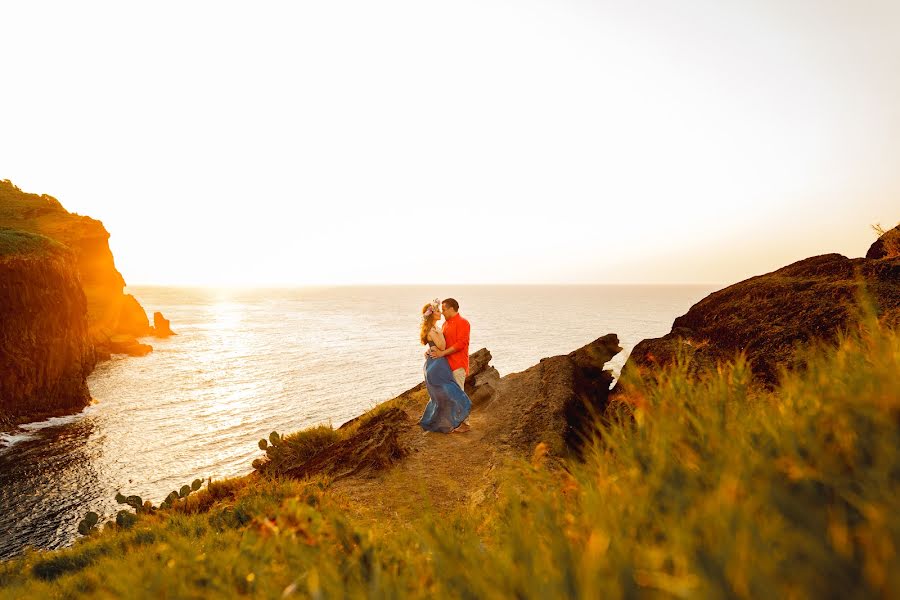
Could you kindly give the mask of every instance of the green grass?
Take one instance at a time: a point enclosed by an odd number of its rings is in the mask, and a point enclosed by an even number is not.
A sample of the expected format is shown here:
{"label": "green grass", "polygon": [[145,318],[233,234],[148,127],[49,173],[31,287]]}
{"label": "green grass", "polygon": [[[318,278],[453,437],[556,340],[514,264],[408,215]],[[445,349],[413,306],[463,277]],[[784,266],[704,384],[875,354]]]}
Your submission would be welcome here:
{"label": "green grass", "polygon": [[443,515],[424,507],[419,517],[403,525],[358,520],[328,489],[328,480],[292,481],[259,477],[215,482],[174,509],[144,516],[130,529],[109,528],[61,552],[32,553],[0,565],[0,597],[280,597],[620,598],[633,597],[730,598],[886,598],[900,595],[900,346],[899,332],[881,326],[868,310],[856,328],[841,335],[836,345],[811,347],[805,373],[783,373],[780,387],[768,393],[753,388],[744,358],[694,376],[685,358],[646,381],[634,380],[628,396],[616,404],[617,417],[600,427],[584,461],[559,470],[545,463],[540,446],[530,460],[514,461],[503,470],[496,498]]}
{"label": "green grass", "polygon": [[43,235],[7,228],[0,227],[0,256],[17,255],[41,255],[51,252],[64,251],[65,247],[61,244]]}

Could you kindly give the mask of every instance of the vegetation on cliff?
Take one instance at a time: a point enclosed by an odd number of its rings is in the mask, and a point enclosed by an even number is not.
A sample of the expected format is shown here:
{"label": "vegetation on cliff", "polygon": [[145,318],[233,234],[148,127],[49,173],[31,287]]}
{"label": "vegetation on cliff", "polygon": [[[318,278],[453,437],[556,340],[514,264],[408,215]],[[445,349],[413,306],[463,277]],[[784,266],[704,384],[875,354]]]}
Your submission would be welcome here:
{"label": "vegetation on cliff", "polygon": [[[527,457],[512,456],[494,471],[491,492],[439,510],[407,493],[411,509],[402,520],[373,518],[364,501],[323,474],[300,479],[258,476],[215,482],[169,509],[141,515],[131,527],[109,526],[65,551],[29,554],[0,566],[0,597],[96,596],[105,597],[459,597],[463,598],[632,597],[896,597],[900,591],[900,518],[895,509],[900,492],[900,332],[880,321],[871,306],[830,344],[815,344],[806,351],[804,372],[783,370],[773,390],[751,385],[751,371],[744,354],[714,369],[692,370],[687,354],[643,379],[636,377],[608,408],[596,440],[584,447],[584,461],[548,460],[544,441]],[[413,479],[403,482],[410,493],[419,483]]]}
{"label": "vegetation on cliff", "polygon": [[48,254],[63,252],[65,247],[61,244],[45,236],[8,228],[0,227],[0,258],[7,257],[32,255],[41,256]]}

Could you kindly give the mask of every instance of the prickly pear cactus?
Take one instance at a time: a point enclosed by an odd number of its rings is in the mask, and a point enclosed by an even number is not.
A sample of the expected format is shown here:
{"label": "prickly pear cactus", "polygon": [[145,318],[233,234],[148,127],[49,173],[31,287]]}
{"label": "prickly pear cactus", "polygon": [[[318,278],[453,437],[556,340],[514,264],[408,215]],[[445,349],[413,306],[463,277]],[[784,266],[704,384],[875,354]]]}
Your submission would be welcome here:
{"label": "prickly pear cactus", "polygon": [[122,510],[117,513],[116,518],[116,524],[120,527],[127,529],[133,526],[137,521],[137,516],[133,513],[126,510]]}
{"label": "prickly pear cactus", "polygon": [[84,519],[78,524],[78,532],[82,535],[88,536],[93,531],[99,520],[99,515],[95,512],[91,511],[86,514]]}

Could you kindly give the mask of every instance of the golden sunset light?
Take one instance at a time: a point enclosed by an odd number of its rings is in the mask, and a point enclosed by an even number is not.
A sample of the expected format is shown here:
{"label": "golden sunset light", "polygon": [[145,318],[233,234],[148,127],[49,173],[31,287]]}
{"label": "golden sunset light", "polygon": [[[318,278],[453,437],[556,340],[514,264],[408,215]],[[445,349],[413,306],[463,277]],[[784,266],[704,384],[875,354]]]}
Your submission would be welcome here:
{"label": "golden sunset light", "polygon": [[8,1],[0,9],[0,405],[0,600],[28,598],[643,599],[900,598],[900,23],[900,0],[416,0],[72,2]]}
{"label": "golden sunset light", "polygon": [[[853,256],[870,236],[872,223],[894,226],[900,201],[900,36],[895,35],[900,9],[896,2],[698,2],[628,4],[605,2],[462,2],[449,6],[417,2],[266,3],[261,6],[230,2],[153,3],[16,3],[3,9],[7,26],[0,43],[9,93],[0,102],[5,117],[0,160],[5,176],[27,191],[52,194],[79,214],[103,215],[118,264],[131,284],[232,284],[730,282],[811,254],[834,251]],[[448,244],[467,268],[448,272],[439,269],[438,248]],[[461,220],[442,243],[428,240],[450,212]]]}

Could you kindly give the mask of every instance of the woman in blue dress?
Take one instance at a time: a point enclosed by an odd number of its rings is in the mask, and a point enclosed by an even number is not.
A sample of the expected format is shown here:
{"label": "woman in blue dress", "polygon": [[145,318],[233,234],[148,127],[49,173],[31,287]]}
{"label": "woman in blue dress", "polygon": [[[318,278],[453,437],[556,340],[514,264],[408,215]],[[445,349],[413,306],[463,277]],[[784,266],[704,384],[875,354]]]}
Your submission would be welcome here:
{"label": "woman in blue dress", "polygon": [[[464,423],[471,409],[471,400],[455,380],[446,357],[434,358],[427,356],[424,367],[425,381],[430,399],[419,422],[424,431],[447,433],[468,431],[468,425]],[[422,323],[420,333],[420,343],[443,350],[446,346],[443,334],[437,329],[436,324],[441,316],[440,303],[436,300],[422,308]]]}

